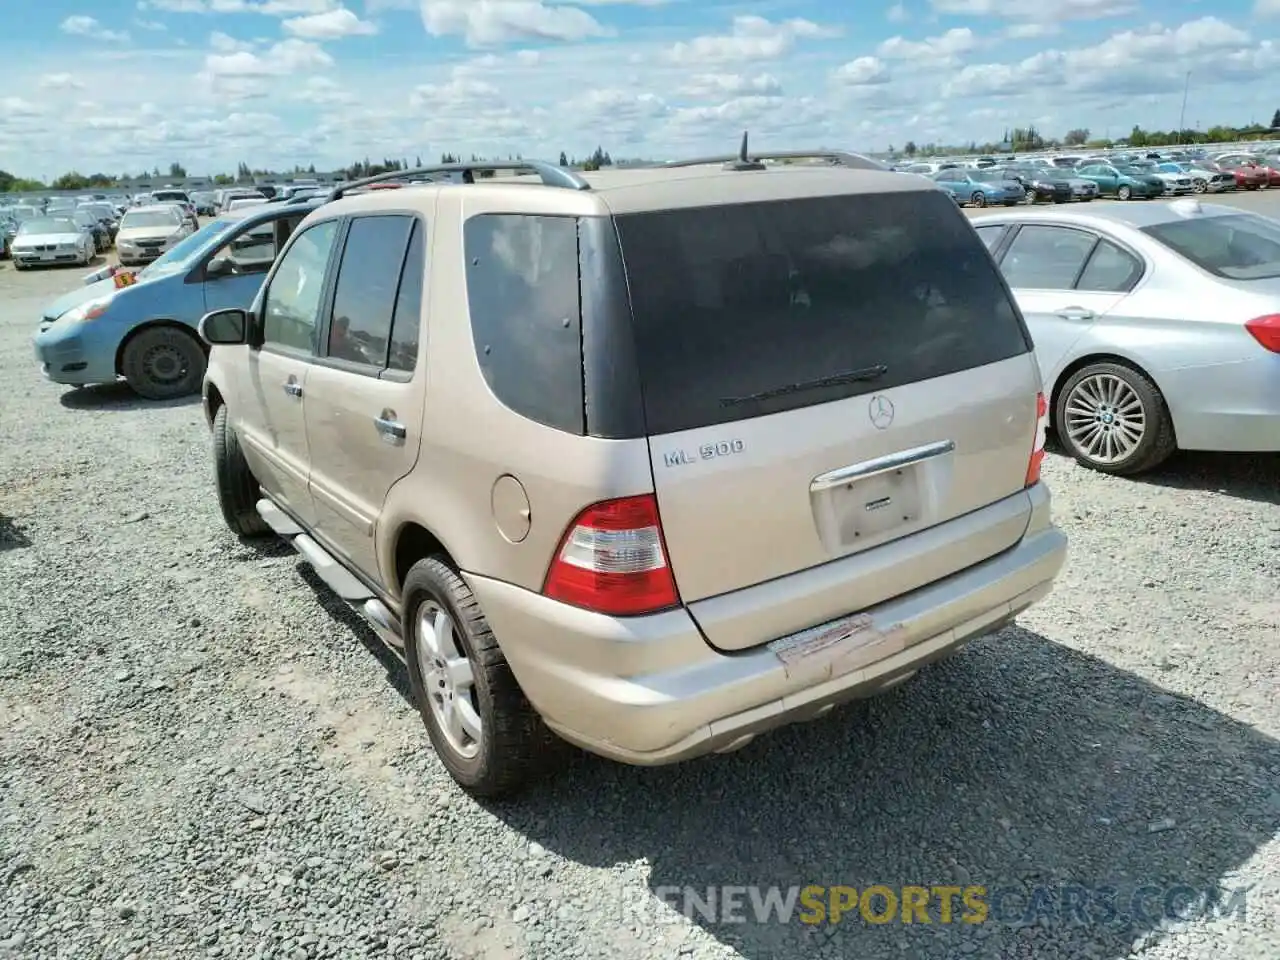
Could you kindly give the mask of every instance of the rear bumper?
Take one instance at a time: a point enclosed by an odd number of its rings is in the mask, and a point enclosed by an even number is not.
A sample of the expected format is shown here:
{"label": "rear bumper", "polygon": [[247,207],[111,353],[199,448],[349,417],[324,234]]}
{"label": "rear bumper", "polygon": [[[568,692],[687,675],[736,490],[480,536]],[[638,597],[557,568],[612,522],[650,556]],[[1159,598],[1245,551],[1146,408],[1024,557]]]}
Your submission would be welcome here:
{"label": "rear bumper", "polygon": [[611,618],[569,607],[510,584],[473,575],[467,577],[526,696],[556,733],[590,751],[627,763],[649,765],[670,763],[738,747],[762,731],[819,715],[837,703],[883,690],[974,638],[996,631],[1048,593],[1066,558],[1066,537],[1051,524],[1049,491],[1041,485],[1028,492],[1034,503],[1026,533],[1015,546],[981,563],[862,612],[871,619],[871,628],[851,644],[842,643],[785,664],[769,645],[725,655],[708,646],[685,610],[627,619]]}
{"label": "rear bumper", "polygon": [[1258,358],[1243,362],[1204,365],[1157,373],[1160,386],[1170,406],[1178,447],[1185,450],[1250,453],[1280,452],[1280,355],[1266,353],[1258,346]]}

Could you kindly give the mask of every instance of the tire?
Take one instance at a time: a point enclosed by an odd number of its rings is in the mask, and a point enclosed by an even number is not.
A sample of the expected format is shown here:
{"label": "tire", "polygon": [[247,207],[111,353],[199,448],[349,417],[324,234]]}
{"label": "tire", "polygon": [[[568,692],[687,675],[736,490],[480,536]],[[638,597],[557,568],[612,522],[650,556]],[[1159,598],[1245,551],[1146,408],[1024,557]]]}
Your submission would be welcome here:
{"label": "tire", "polygon": [[974,207],[983,208],[986,206],[986,198],[984,193],[980,191],[976,191],[971,195],[970,202]]}
{"label": "tire", "polygon": [[1207,182],[1202,180],[1193,180],[1193,193],[1198,194],[1203,194],[1207,192],[1208,188]]}
{"label": "tire", "polygon": [[265,535],[272,532],[256,509],[256,503],[260,495],[259,486],[244,457],[236,435],[229,423],[227,407],[224,403],[215,413],[212,430],[215,482],[219,504],[226,525],[235,535],[246,539]]}
{"label": "tire", "polygon": [[193,394],[200,390],[206,366],[206,358],[203,350],[192,333],[169,326],[156,326],[143,329],[132,337],[125,346],[121,364],[122,373],[132,389],[142,397],[152,400],[168,400]]}
{"label": "tire", "polygon": [[[524,696],[471,590],[444,559],[432,556],[415,563],[404,580],[402,628],[413,696],[437,755],[454,780],[467,793],[478,798],[493,798],[514,793],[528,784],[554,754],[557,742]],[[480,724],[478,740],[468,733],[450,732],[445,710],[459,718],[465,717]],[[445,678],[451,671],[438,669],[440,663],[458,663],[463,656],[472,679],[454,684]],[[442,613],[450,622],[439,632],[432,632],[431,621]],[[443,643],[422,639],[422,635],[446,637]]]}
{"label": "tire", "polygon": [[[1154,469],[1176,451],[1176,440],[1172,421],[1162,394],[1150,379],[1135,368],[1112,362],[1090,364],[1075,373],[1060,388],[1054,411],[1054,424],[1059,440],[1070,454],[1083,466],[1108,474],[1130,476]],[[1107,446],[1093,453],[1085,447],[1089,441],[1099,437],[1098,428],[1090,429],[1095,416],[1116,416],[1117,410],[1103,409],[1091,401],[1103,395],[1103,389],[1115,389],[1118,384],[1140,405],[1136,412],[1142,419],[1139,436],[1130,450],[1107,453]],[[1108,420],[1101,428],[1121,442],[1134,433],[1117,429],[1117,421]],[[1132,408],[1123,394],[1119,406]],[[1069,416],[1073,417],[1079,428],[1073,431]]]}
{"label": "tire", "polygon": [[1130,187],[1126,185],[1121,185],[1117,191],[1117,198],[1123,201],[1131,200],[1132,196],[1132,191]]}

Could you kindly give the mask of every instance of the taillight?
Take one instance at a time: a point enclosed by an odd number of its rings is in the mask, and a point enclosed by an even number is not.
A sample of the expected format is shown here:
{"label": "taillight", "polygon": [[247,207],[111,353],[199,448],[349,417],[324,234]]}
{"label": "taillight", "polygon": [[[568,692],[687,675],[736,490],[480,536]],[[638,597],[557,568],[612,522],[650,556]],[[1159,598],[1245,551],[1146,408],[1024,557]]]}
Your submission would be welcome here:
{"label": "taillight", "polygon": [[1045,456],[1045,448],[1048,418],[1048,410],[1046,398],[1043,393],[1038,393],[1036,401],[1037,429],[1033,448],[1028,465],[1025,480],[1025,486],[1029,487],[1039,482],[1042,464]]}
{"label": "taillight", "polygon": [[1246,322],[1245,327],[1254,338],[1266,349],[1274,353],[1280,353],[1280,315],[1266,315]]}
{"label": "taillight", "polygon": [[596,503],[582,511],[571,523],[550,566],[543,589],[547,597],[596,612],[621,616],[648,614],[676,606],[680,601],[666,553],[655,495],[647,494]]}

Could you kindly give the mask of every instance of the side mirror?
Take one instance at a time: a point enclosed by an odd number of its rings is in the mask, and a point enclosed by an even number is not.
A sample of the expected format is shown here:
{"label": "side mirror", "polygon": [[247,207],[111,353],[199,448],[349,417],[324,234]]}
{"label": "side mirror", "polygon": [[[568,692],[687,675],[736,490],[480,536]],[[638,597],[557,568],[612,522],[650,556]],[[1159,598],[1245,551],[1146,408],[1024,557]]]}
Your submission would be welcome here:
{"label": "side mirror", "polygon": [[233,266],[229,259],[222,256],[215,256],[210,260],[206,266],[206,275],[212,277],[230,275],[233,271]]}
{"label": "side mirror", "polygon": [[198,331],[202,339],[210,345],[238,345],[246,343],[249,329],[249,316],[247,311],[237,308],[230,308],[211,312],[202,317],[198,326]]}

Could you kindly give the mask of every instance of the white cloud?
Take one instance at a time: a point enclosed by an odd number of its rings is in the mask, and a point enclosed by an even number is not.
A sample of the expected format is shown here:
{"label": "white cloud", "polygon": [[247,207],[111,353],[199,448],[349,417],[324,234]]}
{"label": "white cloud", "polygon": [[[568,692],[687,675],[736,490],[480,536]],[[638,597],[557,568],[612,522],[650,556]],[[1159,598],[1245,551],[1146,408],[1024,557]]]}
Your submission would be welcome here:
{"label": "white cloud", "polygon": [[219,54],[227,54],[253,50],[253,44],[246,41],[239,40],[219,31],[215,31],[210,36],[210,47]]}
{"label": "white cloud", "polygon": [[832,75],[837,82],[851,86],[866,86],[887,83],[890,78],[886,66],[879,58],[872,56],[863,56],[846,63],[835,70]]}
{"label": "white cloud", "polygon": [[1001,36],[1007,39],[1017,40],[1022,39],[1036,39],[1054,35],[1060,32],[1060,27],[1055,23],[1032,22],[1012,24],[1002,31]]}
{"label": "white cloud", "polygon": [[152,32],[164,32],[168,29],[166,25],[160,22],[136,17],[132,23],[140,29]]}
{"label": "white cloud", "polygon": [[0,114],[13,117],[35,117],[43,115],[44,111],[39,105],[15,96],[0,97]]}
{"label": "white cloud", "polygon": [[958,16],[986,16],[1047,22],[1060,22],[1122,16],[1137,12],[1140,8],[1139,0],[1057,0],[1050,4],[1027,3],[1022,0],[931,0],[932,8],[939,14]]}
{"label": "white cloud", "polygon": [[695,74],[681,90],[682,94],[695,97],[757,95],[776,96],[782,94],[782,86],[779,80],[771,74],[761,74],[750,76],[738,74],[710,73],[712,74]]}
{"label": "white cloud", "polygon": [[36,83],[39,89],[45,91],[67,91],[84,89],[84,84],[70,73],[61,72],[41,75]]}
{"label": "white cloud", "polygon": [[949,97],[973,97],[1016,94],[1058,86],[1068,91],[1152,92],[1177,89],[1176,78],[1198,65],[1213,64],[1219,72],[1230,65],[1262,67],[1275,52],[1268,43],[1254,48],[1247,33],[1214,17],[1204,17],[1172,29],[1154,25],[1138,30],[1122,31],[1093,46],[1066,51],[1049,49],[1015,63],[987,63],[966,65],[943,88]]}
{"label": "white cloud", "polygon": [[174,13],[203,14],[256,13],[280,17],[308,16],[326,13],[339,8],[339,0],[140,0],[138,6],[140,10],[153,10]]}
{"label": "white cloud", "polygon": [[611,36],[612,32],[584,10],[569,6],[550,5],[540,0],[421,0],[420,13],[425,29],[433,36],[460,35],[472,46],[485,46],[517,41],[577,41],[595,37]]}
{"label": "white cloud", "polygon": [[331,11],[300,17],[285,19],[282,24],[285,31],[291,35],[307,39],[324,41],[340,39],[346,37],[375,34],[379,31],[373,23],[361,20],[356,14],[343,6]]}
{"label": "white cloud", "polygon": [[885,59],[913,61],[920,67],[948,67],[957,63],[960,55],[974,51],[979,45],[979,40],[970,28],[951,28],[943,34],[918,41],[908,40],[901,36],[894,36],[881,43],[877,49],[878,55]]}
{"label": "white cloud", "polygon": [[677,63],[700,64],[725,64],[759,60],[778,59],[789,53],[798,39],[823,39],[840,35],[838,30],[803,19],[772,22],[757,15],[742,15],[734,18],[730,35],[700,35],[687,42],[679,42],[673,45],[668,52],[670,59]]}
{"label": "white cloud", "polygon": [[1280,16],[1280,0],[1256,0],[1253,9],[1254,16],[1262,18],[1276,16]]}
{"label": "white cloud", "polygon": [[82,15],[76,15],[65,18],[60,25],[62,32],[72,35],[86,36],[106,42],[125,42],[129,40],[129,34],[125,32],[106,29],[93,17]]}
{"label": "white cloud", "polygon": [[223,54],[216,53],[206,56],[205,68],[208,75],[215,78],[259,78],[288,76],[310,70],[330,68],[335,64],[333,58],[316,44],[296,39],[288,39],[279,42],[260,54],[245,49]]}
{"label": "white cloud", "polygon": [[886,10],[886,18],[893,23],[902,23],[908,21],[909,15],[903,3],[895,3]]}

